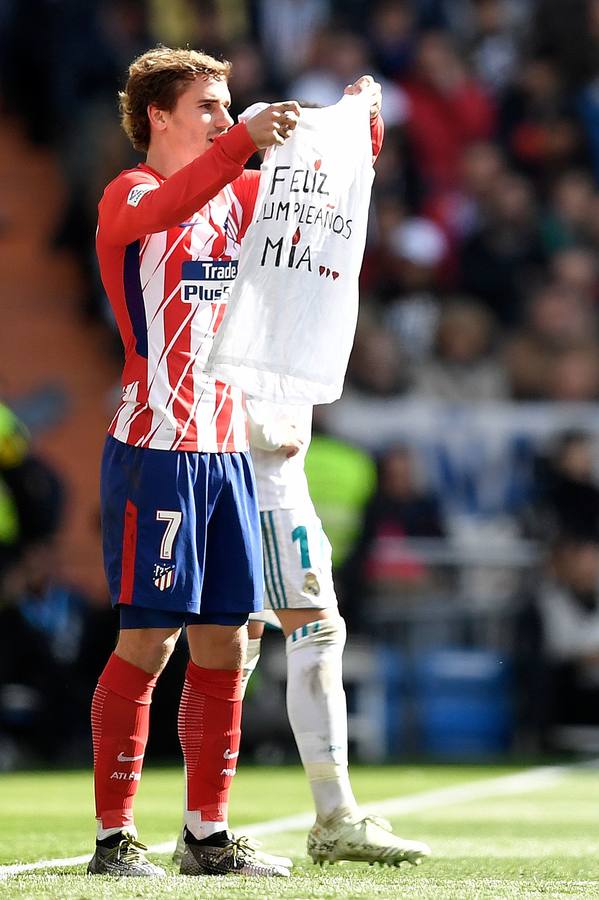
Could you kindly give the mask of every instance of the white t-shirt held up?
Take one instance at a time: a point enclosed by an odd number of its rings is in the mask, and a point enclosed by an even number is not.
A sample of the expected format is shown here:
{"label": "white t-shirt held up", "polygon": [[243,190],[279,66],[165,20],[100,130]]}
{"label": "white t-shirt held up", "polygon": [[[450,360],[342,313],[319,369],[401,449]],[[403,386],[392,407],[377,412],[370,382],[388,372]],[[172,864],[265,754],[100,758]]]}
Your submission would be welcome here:
{"label": "white t-shirt held up", "polygon": [[331,403],[340,396],[355,331],[358,308],[358,279],[363,257],[373,171],[368,97],[347,95],[333,107],[302,110],[297,127],[288,141],[271,149],[262,166],[254,217],[242,245],[238,272],[224,320],[213,345],[207,368],[214,377],[242,388],[250,396],[291,404]]}

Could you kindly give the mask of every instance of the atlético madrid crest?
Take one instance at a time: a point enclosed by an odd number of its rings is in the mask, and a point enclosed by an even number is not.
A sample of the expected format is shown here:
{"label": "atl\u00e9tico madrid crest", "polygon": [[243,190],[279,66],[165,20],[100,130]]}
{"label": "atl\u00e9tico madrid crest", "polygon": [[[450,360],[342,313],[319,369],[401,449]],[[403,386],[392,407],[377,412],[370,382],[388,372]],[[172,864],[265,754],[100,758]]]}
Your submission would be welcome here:
{"label": "atl\u00e9tico madrid crest", "polygon": [[155,564],[154,567],[152,580],[154,584],[160,591],[164,591],[171,587],[174,581],[175,569],[175,565],[165,566]]}

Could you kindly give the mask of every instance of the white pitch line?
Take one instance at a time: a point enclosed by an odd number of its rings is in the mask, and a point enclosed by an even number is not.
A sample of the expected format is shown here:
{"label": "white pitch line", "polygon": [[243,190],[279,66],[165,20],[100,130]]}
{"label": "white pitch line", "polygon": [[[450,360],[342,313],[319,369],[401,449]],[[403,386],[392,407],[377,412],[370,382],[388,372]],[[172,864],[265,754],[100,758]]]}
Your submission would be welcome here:
{"label": "white pitch line", "polygon": [[[403,797],[397,797],[361,806],[366,812],[392,816],[493,797],[539,790],[553,786],[573,770],[581,767],[580,763],[560,766],[542,766],[520,772],[420,793]],[[243,833],[255,837],[284,832],[308,829],[314,821],[313,811],[241,826]],[[0,866],[0,879],[30,871],[86,864],[90,858],[90,853],[80,856],[60,859],[42,860],[32,863]],[[149,851],[155,853],[168,853],[174,851],[175,841],[171,840],[149,847]]]}

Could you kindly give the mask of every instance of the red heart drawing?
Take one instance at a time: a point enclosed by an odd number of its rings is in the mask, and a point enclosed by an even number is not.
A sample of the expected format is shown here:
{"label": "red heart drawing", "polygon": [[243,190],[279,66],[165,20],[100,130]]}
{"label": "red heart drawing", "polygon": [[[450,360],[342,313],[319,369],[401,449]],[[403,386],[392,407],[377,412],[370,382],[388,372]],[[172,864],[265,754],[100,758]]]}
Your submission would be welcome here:
{"label": "red heart drawing", "polygon": [[325,270],[325,267],[321,265],[319,267],[319,274],[322,276]]}
{"label": "red heart drawing", "polygon": [[332,273],[333,280],[335,280],[338,278],[339,274],[338,272],[334,271]]}
{"label": "red heart drawing", "polygon": [[319,159],[317,161],[316,159],[314,166],[317,171],[320,169],[322,161],[323,160]]}
{"label": "red heart drawing", "polygon": [[326,277],[328,277],[331,271],[330,268],[327,268],[326,271]]}

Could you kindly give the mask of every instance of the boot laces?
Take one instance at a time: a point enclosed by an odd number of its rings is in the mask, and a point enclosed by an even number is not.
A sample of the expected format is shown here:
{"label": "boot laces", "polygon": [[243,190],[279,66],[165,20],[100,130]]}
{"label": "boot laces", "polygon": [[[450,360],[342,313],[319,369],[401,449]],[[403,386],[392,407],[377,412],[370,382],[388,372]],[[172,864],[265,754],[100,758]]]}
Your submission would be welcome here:
{"label": "boot laces", "polygon": [[370,823],[388,832],[392,832],[392,826],[390,822],[383,817],[371,814],[364,817],[364,822]]}
{"label": "boot laces", "polygon": [[244,835],[239,837],[232,837],[231,841],[221,848],[219,853],[216,854],[216,862],[220,862],[230,855],[232,856],[233,864],[234,869],[242,866],[248,857],[253,856],[253,852],[256,848],[256,844]]}
{"label": "boot laces", "polygon": [[148,847],[128,833],[124,833],[123,838],[108,856],[112,856],[118,860],[122,860],[128,863],[132,863],[145,862],[144,851],[147,851]]}

